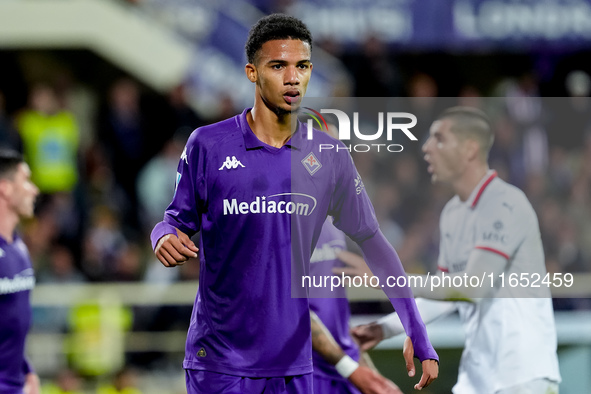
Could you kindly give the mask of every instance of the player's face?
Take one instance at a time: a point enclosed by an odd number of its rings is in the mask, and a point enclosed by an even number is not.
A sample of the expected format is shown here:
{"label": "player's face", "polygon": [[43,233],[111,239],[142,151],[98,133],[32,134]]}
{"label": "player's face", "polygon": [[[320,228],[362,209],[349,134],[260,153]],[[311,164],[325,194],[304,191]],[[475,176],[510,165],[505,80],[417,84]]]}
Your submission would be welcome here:
{"label": "player's face", "polygon": [[32,217],[34,212],[34,205],[36,198],[39,193],[39,189],[34,185],[30,178],[31,174],[29,167],[26,163],[20,163],[15,174],[13,179],[11,180],[12,186],[10,197],[10,203],[15,213],[20,217]]}
{"label": "player's face", "polygon": [[311,49],[309,44],[300,40],[285,39],[287,40],[272,40],[263,44],[256,57],[255,65],[247,65],[247,74],[250,80],[257,83],[257,92],[267,107],[276,113],[288,113],[298,108],[306,92],[312,69],[311,56]]}
{"label": "player's face", "polygon": [[464,141],[461,141],[451,130],[452,121],[449,119],[434,121],[430,129],[430,135],[422,148],[423,152],[425,153],[424,158],[429,165],[427,170],[431,175],[432,182],[438,182],[451,183],[460,178],[467,166],[466,153],[466,149],[464,149]]}

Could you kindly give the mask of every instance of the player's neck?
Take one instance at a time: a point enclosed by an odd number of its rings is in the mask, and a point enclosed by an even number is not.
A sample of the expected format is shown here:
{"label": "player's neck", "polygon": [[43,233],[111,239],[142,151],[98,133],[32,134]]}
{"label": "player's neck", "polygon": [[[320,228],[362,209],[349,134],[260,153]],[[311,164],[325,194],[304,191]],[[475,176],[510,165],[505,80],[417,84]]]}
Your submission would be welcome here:
{"label": "player's neck", "polygon": [[0,220],[0,236],[9,243],[12,243],[15,229],[18,224],[19,219],[17,215],[12,212],[2,209],[0,212],[0,216],[3,220]]}
{"label": "player's neck", "polygon": [[271,146],[278,147],[282,147],[290,138],[292,133],[291,114],[278,115],[269,109],[263,104],[258,106],[256,102],[255,105],[251,111],[247,115],[247,120],[251,129],[258,139]]}
{"label": "player's neck", "polygon": [[461,201],[466,201],[487,173],[489,168],[487,163],[480,163],[477,165],[469,166],[461,177],[457,181],[453,183],[453,188],[455,192],[459,197]]}

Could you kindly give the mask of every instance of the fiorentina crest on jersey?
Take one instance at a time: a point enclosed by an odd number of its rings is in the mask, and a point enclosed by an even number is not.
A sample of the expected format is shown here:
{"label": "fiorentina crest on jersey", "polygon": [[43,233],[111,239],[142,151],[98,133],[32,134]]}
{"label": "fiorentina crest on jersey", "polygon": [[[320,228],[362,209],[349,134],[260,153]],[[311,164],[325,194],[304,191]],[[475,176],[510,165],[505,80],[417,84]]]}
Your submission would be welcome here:
{"label": "fiorentina crest on jersey", "polygon": [[312,175],[319,170],[322,166],[322,165],[311,151],[302,161],[302,163],[309,173]]}

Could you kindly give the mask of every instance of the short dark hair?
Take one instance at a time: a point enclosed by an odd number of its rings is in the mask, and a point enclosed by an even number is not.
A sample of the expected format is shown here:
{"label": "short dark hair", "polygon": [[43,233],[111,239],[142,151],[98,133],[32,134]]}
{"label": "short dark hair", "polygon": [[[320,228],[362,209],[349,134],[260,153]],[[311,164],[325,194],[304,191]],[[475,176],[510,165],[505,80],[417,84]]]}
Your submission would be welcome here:
{"label": "short dark hair", "polygon": [[17,168],[20,163],[24,162],[23,156],[18,152],[14,150],[5,148],[0,148],[0,179],[10,178],[15,172]]}
{"label": "short dark hair", "polygon": [[488,159],[488,154],[494,142],[494,135],[492,125],[488,116],[481,110],[473,107],[461,106],[457,106],[446,109],[438,116],[437,120],[449,119],[453,121],[450,130],[460,138],[464,139],[469,138],[477,141],[480,147],[482,157],[486,160]]}
{"label": "short dark hair", "polygon": [[249,63],[254,64],[256,56],[256,54],[267,41],[289,39],[300,40],[309,44],[312,49],[312,36],[306,25],[300,20],[294,17],[283,14],[277,13],[262,18],[252,27],[245,45],[246,56]]}

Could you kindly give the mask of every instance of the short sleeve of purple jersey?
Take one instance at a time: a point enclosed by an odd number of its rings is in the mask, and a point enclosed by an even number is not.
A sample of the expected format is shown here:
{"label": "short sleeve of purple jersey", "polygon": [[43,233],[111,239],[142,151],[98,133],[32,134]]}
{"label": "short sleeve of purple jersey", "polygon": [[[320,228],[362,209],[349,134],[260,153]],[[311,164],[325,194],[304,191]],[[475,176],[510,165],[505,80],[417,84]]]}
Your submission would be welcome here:
{"label": "short sleeve of purple jersey", "polygon": [[376,232],[379,227],[373,207],[364,187],[362,180],[356,169],[351,157],[341,141],[338,142],[344,147],[335,153],[336,157],[333,168],[335,172],[336,183],[328,214],[334,218],[333,224],[356,242],[360,242],[370,237]]}
{"label": "short sleeve of purple jersey", "polygon": [[207,197],[204,185],[204,159],[203,148],[199,144],[199,128],[190,137],[181,156],[178,166],[177,171],[175,190],[173,200],[166,210],[164,216],[164,220],[156,225],[153,230],[151,236],[152,246],[154,250],[158,241],[163,235],[174,233],[176,228],[191,236],[198,232],[201,226],[201,215]]}

